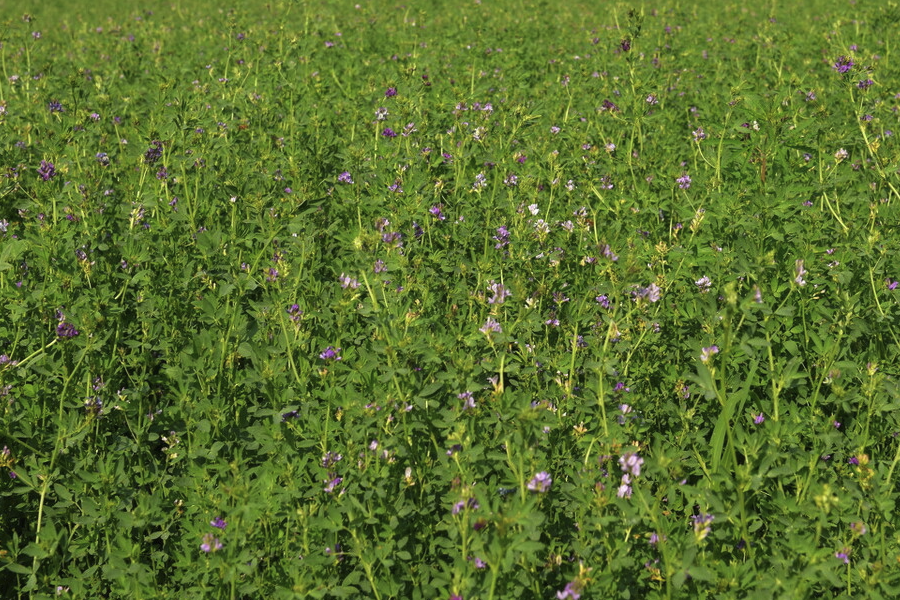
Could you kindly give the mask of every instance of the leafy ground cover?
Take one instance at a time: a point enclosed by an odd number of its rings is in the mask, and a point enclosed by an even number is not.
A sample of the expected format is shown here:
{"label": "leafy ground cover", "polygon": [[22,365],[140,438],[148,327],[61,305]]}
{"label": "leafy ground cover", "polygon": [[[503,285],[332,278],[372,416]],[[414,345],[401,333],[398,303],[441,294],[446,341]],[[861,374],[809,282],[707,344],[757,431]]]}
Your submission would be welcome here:
{"label": "leafy ground cover", "polygon": [[893,47],[900,11],[894,3],[732,4],[716,10],[666,2],[641,6],[484,1],[453,7],[417,0],[404,4],[244,3],[234,8],[187,2],[132,11],[95,1],[75,10],[3,15],[0,92],[0,587],[17,598],[698,598],[890,597],[900,590],[898,363],[898,115],[900,87]]}

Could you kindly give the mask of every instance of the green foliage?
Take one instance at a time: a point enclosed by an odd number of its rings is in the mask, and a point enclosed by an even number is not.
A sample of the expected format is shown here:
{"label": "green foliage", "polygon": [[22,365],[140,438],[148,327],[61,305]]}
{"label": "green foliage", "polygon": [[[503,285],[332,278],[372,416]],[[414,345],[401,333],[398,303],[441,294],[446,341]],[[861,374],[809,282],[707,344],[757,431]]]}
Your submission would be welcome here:
{"label": "green foliage", "polygon": [[900,13],[895,5],[688,8],[676,3],[645,7],[524,1],[446,7],[422,0],[394,6],[283,2],[218,9],[192,1],[128,14],[96,2],[64,15],[55,9],[5,19],[0,34],[0,305],[0,588],[19,598],[534,598],[891,597],[900,590],[900,533],[896,528],[900,301],[897,270],[900,152],[894,140],[900,92],[890,36]]}

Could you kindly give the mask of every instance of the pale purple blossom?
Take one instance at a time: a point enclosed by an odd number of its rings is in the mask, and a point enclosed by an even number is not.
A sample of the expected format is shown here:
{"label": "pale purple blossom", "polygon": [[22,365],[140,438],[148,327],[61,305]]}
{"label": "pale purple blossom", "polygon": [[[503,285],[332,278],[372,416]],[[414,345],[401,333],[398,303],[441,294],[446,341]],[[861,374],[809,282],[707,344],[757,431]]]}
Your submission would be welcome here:
{"label": "pale purple blossom", "polygon": [[794,282],[799,286],[805,286],[806,282],[803,278],[803,276],[808,273],[804,267],[804,260],[800,259],[795,261],[795,275]]}
{"label": "pale purple blossom", "polygon": [[631,479],[628,473],[623,474],[621,479],[621,483],[617,490],[617,497],[627,499],[631,497],[633,492],[633,488],[631,486]]}
{"label": "pale purple blossom", "polygon": [[324,487],[323,491],[327,493],[333,493],[336,488],[343,482],[343,478],[335,475],[332,479],[328,480],[327,485]]}
{"label": "pale purple blossom", "polygon": [[473,392],[467,390],[467,391],[457,394],[457,398],[463,401],[463,410],[472,410],[476,408]]}
{"label": "pale purple blossom", "polygon": [[704,364],[708,363],[712,356],[718,353],[720,349],[715,345],[710,346],[702,348],[700,359]]}
{"label": "pale purple blossom", "polygon": [[488,317],[485,324],[478,330],[487,335],[491,333],[502,333],[502,328],[499,322],[492,318],[493,317]]}
{"label": "pale purple blossom", "polygon": [[635,478],[640,476],[641,472],[641,467],[644,461],[637,453],[632,452],[628,452],[619,457],[619,464],[623,472],[629,474]]}
{"label": "pale purple blossom", "polygon": [[497,242],[495,245],[495,249],[501,249],[509,244],[510,240],[510,233],[506,227],[507,226],[501,226],[496,229],[496,235],[492,238]]}
{"label": "pale purple blossom", "polygon": [[552,481],[552,479],[548,472],[542,471],[535,474],[533,478],[528,482],[527,487],[528,490],[540,493],[546,493],[550,488]]}
{"label": "pale purple blossom", "polygon": [[711,524],[714,519],[714,516],[710,514],[701,514],[699,515],[693,515],[690,517],[693,522],[693,527],[697,541],[701,541],[707,537],[711,532]]}
{"label": "pale purple blossom", "polygon": [[213,533],[208,533],[203,536],[202,542],[200,546],[201,551],[206,553],[215,552],[224,548],[221,542]]}
{"label": "pale purple blossom", "polygon": [[510,291],[501,283],[491,281],[488,288],[493,295],[488,300],[488,304],[503,304],[506,298],[512,295]]}
{"label": "pale purple blossom", "polygon": [[566,584],[563,590],[555,592],[557,600],[579,600],[581,597],[581,587],[577,581],[573,581]]}
{"label": "pale purple blossom", "polygon": [[345,289],[349,288],[352,289],[357,289],[361,284],[354,278],[347,276],[342,272],[338,279],[342,288]]}

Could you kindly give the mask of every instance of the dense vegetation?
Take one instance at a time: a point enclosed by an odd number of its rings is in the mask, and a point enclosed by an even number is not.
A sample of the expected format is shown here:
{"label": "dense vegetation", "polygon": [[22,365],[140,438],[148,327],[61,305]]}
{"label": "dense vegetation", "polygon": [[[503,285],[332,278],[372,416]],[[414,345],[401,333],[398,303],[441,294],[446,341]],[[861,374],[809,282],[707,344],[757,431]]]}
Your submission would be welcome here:
{"label": "dense vegetation", "polygon": [[900,70],[894,57],[900,11],[894,2],[735,3],[724,8],[575,2],[360,3],[249,2],[215,7],[189,0],[134,10],[101,0],[73,9],[0,14],[0,589],[16,598],[354,598],[399,599],[888,597],[900,593],[900,535],[896,523],[900,455],[898,205]]}

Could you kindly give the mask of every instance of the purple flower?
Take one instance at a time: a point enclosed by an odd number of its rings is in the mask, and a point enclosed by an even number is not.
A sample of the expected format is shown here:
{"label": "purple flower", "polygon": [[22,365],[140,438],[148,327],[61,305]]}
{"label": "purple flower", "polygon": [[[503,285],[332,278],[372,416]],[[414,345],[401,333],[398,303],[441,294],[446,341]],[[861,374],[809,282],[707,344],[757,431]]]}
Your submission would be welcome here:
{"label": "purple flower", "polygon": [[617,261],[619,257],[613,252],[608,244],[604,244],[603,248],[601,250],[603,256],[613,262]]}
{"label": "purple flower", "polygon": [[602,102],[601,110],[607,110],[613,112],[619,112],[619,107],[614,103],[607,99]]}
{"label": "purple flower", "polygon": [[389,87],[385,92],[385,97],[392,97],[397,95],[397,89],[393,87]]}
{"label": "purple flower", "polygon": [[334,478],[328,481],[328,483],[324,489],[325,493],[333,493],[336,487],[342,483],[343,477],[335,476]]}
{"label": "purple flower", "polygon": [[477,192],[482,190],[487,184],[486,177],[483,173],[478,173],[475,178],[475,182],[473,184],[472,189]]}
{"label": "purple flower", "polygon": [[842,74],[849,72],[855,63],[853,62],[851,58],[844,56],[840,56],[833,65],[833,69]]}
{"label": "purple flower", "polygon": [[685,174],[675,180],[679,184],[679,188],[684,189],[689,189],[692,181],[689,175]]}
{"label": "purple flower", "polygon": [[386,244],[392,245],[395,248],[400,248],[403,246],[402,239],[402,234],[398,232],[390,232],[382,234],[382,241]]}
{"label": "purple flower", "polygon": [[395,138],[397,135],[391,128],[387,127],[385,127],[382,133],[383,138],[384,137],[391,138]]}
{"label": "purple flower", "polygon": [[694,282],[697,287],[701,293],[705,293],[709,291],[712,283],[708,276],[704,276]]}
{"label": "purple flower", "polygon": [[634,477],[640,476],[641,472],[641,467],[644,461],[637,453],[630,452],[621,456],[618,461],[621,468],[624,473],[629,474]]}
{"label": "purple flower", "polygon": [[342,460],[343,456],[341,454],[328,451],[323,456],[321,463],[324,468],[329,468],[338,462]]}
{"label": "purple flower", "polygon": [[90,396],[85,400],[84,405],[86,411],[88,415],[95,416],[99,416],[104,414],[103,407],[103,402],[99,397],[95,396]]}
{"label": "purple flower", "polygon": [[215,552],[222,549],[223,545],[220,541],[214,534],[208,533],[203,536],[203,540],[200,547],[201,550],[206,553]]}
{"label": "purple flower", "polygon": [[349,185],[354,183],[350,173],[344,170],[337,178],[339,182],[344,183]]}
{"label": "purple flower", "polygon": [[455,503],[451,510],[451,514],[455,515],[459,514],[462,510],[467,508],[471,510],[477,510],[480,506],[474,497],[467,500]]}
{"label": "purple flower", "polygon": [[299,322],[303,313],[298,304],[295,303],[286,309],[290,319],[295,323]]}
{"label": "purple flower", "polygon": [[227,526],[227,522],[220,516],[216,516],[210,523],[211,526],[220,529],[224,531]]}
{"label": "purple flower", "polygon": [[623,38],[625,39],[622,39],[619,45],[620,49],[624,52],[628,52],[631,48],[631,40],[627,38]]}
{"label": "purple flower", "polygon": [[710,523],[714,520],[714,516],[710,514],[702,514],[700,515],[693,515],[690,517],[693,522],[693,527],[697,541],[701,541],[707,537],[711,531]]}
{"label": "purple flower", "polygon": [[634,292],[634,300],[637,301],[643,299],[645,299],[652,303],[654,303],[660,300],[660,294],[661,290],[655,283],[651,283],[648,287],[639,289]]}
{"label": "purple flower", "polygon": [[458,399],[463,400],[463,410],[475,409],[476,407],[472,391],[466,391],[458,394],[457,397]]}
{"label": "purple flower", "polygon": [[163,143],[157,139],[150,142],[150,147],[144,152],[144,161],[148,164],[155,164],[162,156]]}
{"label": "purple flower", "polygon": [[441,221],[445,220],[446,216],[442,212],[442,205],[438,204],[431,207],[429,211],[435,218]]}
{"label": "purple flower", "polygon": [[756,415],[754,415],[754,424],[758,425],[762,424],[765,420],[765,418],[764,413],[760,413]]}
{"label": "purple flower", "polygon": [[504,225],[496,229],[496,235],[492,237],[497,243],[495,245],[495,249],[500,249],[504,247],[509,244],[510,233]]}
{"label": "purple flower", "polygon": [[487,335],[491,333],[502,333],[502,329],[500,324],[494,319],[489,316],[485,323],[485,324],[478,330]]}
{"label": "purple flower", "polygon": [[712,356],[718,353],[720,349],[715,345],[710,346],[702,348],[701,356],[700,358],[703,363],[708,363]]}
{"label": "purple flower", "polygon": [[374,273],[381,273],[386,271],[387,269],[383,260],[377,259],[374,264],[373,269]]}
{"label": "purple flower", "polygon": [[48,181],[56,175],[56,172],[54,164],[43,159],[39,168],[38,169],[38,174],[44,181]]}
{"label": "purple flower", "polygon": [[556,593],[556,598],[559,600],[565,600],[569,599],[574,600],[579,600],[581,596],[581,587],[577,581],[573,581],[566,584],[563,590]]}
{"label": "purple flower", "polygon": [[60,102],[56,101],[51,101],[48,105],[48,109],[50,113],[64,112],[64,109]]}
{"label": "purple flower", "polygon": [[840,560],[845,564],[849,564],[849,557],[850,549],[845,546],[842,550],[835,553],[834,556]]}
{"label": "purple flower", "polygon": [[857,84],[858,88],[863,90],[867,89],[873,85],[874,85],[874,81],[871,79],[868,79],[864,80],[860,80]]}
{"label": "purple flower", "polygon": [[56,333],[59,338],[72,338],[78,336],[80,332],[76,329],[74,325],[63,320],[58,325],[56,329]]}
{"label": "purple flower", "polygon": [[794,282],[799,286],[805,286],[807,282],[803,279],[803,275],[808,274],[804,267],[804,262],[801,258],[795,261],[795,275]]}
{"label": "purple flower", "polygon": [[527,487],[528,490],[540,493],[546,493],[550,488],[552,481],[552,479],[548,472],[543,471],[534,475],[534,477],[528,482]]}
{"label": "purple flower", "polygon": [[327,348],[320,353],[319,358],[325,360],[330,360],[339,361],[343,358],[339,355],[341,348],[336,348],[332,346],[328,346]]}
{"label": "purple flower", "polygon": [[491,281],[488,288],[492,293],[494,295],[488,300],[489,304],[503,304],[507,297],[511,296],[511,292],[507,289],[502,284]]}
{"label": "purple flower", "polygon": [[345,289],[349,288],[352,289],[356,289],[361,285],[355,278],[351,278],[343,273],[342,272],[338,279],[342,288]]}

